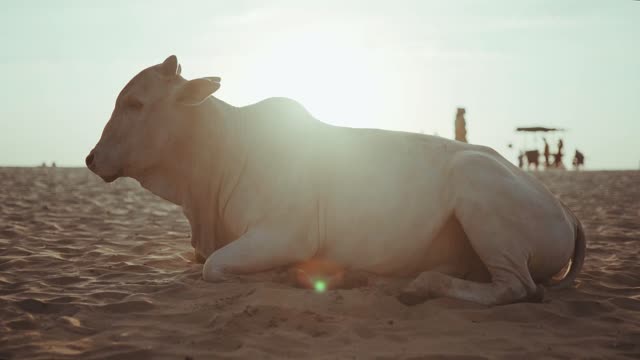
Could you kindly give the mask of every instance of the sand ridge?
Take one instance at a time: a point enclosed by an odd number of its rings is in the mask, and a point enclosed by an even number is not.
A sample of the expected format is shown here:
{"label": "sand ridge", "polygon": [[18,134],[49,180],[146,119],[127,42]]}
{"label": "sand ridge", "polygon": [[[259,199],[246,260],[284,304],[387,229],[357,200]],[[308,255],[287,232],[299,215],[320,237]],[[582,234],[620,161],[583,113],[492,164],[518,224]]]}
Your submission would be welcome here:
{"label": "sand ridge", "polygon": [[0,359],[178,359],[263,358],[441,359],[548,358],[640,358],[640,186],[640,172],[550,172],[538,174],[542,181],[568,205],[584,223],[588,239],[586,264],[575,289],[547,292],[544,304],[522,303],[491,308],[451,299],[435,299],[409,308],[397,301],[393,292],[404,280],[398,280],[389,287],[372,285],[321,293],[291,287],[279,271],[212,285],[201,280],[201,265],[195,262],[189,240],[189,226],[179,208],[145,191],[134,181],[126,178],[107,185],[85,169],[51,168],[0,168]]}

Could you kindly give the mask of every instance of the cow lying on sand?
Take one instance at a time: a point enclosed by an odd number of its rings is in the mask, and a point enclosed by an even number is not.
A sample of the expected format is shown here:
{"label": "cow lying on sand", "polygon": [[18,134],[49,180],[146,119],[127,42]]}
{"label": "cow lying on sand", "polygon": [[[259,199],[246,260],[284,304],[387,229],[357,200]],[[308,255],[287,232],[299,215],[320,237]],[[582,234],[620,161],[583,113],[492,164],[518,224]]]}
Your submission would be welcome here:
{"label": "cow lying on sand", "polygon": [[[97,145],[86,158],[87,166],[108,183],[124,176],[136,179],[149,191],[183,208],[192,228],[192,244],[199,257],[206,258],[202,277],[209,282],[223,281],[228,274],[247,274],[312,260],[326,261],[343,267],[385,275],[418,275],[404,291],[415,296],[446,296],[489,305],[516,302],[538,293],[538,282],[562,287],[571,284],[581,269],[585,253],[585,240],[580,221],[540,183],[489,148],[420,134],[330,126],[315,119],[302,107],[291,99],[273,98],[245,107],[234,107],[210,95],[220,88],[220,78],[213,77],[185,80],[175,56],[170,56],[161,64],[144,69],[127,84],[117,98],[115,108]],[[564,279],[552,282],[558,275]]]}

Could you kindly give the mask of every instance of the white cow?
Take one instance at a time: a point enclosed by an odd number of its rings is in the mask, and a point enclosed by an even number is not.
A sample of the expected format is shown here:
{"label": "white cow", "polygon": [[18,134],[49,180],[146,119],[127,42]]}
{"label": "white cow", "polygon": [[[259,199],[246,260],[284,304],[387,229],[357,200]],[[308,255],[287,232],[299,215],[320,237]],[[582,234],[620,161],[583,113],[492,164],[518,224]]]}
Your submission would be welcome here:
{"label": "white cow", "polygon": [[192,229],[192,245],[199,256],[206,259],[203,269],[203,279],[214,282],[224,280],[226,274],[247,274],[318,259],[351,269],[386,275],[418,275],[404,292],[419,296],[446,296],[487,304],[503,304],[521,300],[539,293],[538,283],[548,283],[555,275],[567,275],[554,285],[569,286],[578,274],[585,256],[585,240],[580,221],[539,182],[510,163],[492,149],[420,134],[330,126],[315,119],[302,107],[291,99],[273,98],[245,107],[234,107],[210,95],[220,87],[220,77],[184,80],[176,56],[170,56],[161,64],[147,68],[134,77],[120,92],[112,115],[97,145],[86,159],[87,166],[108,183],[122,176],[134,178],[151,192],[182,207]]}

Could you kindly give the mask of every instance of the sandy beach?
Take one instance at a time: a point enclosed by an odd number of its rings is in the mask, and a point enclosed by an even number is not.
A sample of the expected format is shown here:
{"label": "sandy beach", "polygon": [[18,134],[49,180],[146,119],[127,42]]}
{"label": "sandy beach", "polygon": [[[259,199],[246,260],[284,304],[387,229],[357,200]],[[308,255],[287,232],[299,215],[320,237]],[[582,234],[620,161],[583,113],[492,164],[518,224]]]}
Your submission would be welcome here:
{"label": "sandy beach", "polygon": [[[518,359],[640,358],[640,171],[600,172],[540,172],[537,176],[575,212],[585,226],[588,242],[587,261],[574,289],[547,292],[543,303],[521,303],[490,308],[458,300],[436,299],[410,307],[399,302],[390,288],[376,285],[375,280],[365,286],[322,293],[292,287],[283,273],[276,271],[222,284],[205,283],[201,278],[201,265],[195,262],[189,239],[191,230],[180,209],[142,189],[135,180],[122,179],[108,185],[85,169],[55,168],[0,168],[0,359],[214,359],[235,358],[258,359],[281,358],[372,359]],[[396,279],[398,287],[409,280]]]}

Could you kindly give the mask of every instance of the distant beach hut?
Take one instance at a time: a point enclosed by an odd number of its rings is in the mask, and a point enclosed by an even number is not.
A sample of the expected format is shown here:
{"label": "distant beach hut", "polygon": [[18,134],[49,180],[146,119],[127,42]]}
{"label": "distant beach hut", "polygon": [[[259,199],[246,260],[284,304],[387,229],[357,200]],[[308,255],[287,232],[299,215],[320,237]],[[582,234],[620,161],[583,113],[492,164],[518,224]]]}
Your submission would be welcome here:
{"label": "distant beach hut", "polygon": [[[563,141],[560,137],[558,141],[559,147],[555,153],[550,153],[548,143],[553,143],[555,139],[549,140],[559,133],[564,132],[564,129],[552,127],[534,126],[530,127],[520,127],[516,128],[516,132],[523,135],[523,140],[520,146],[519,153],[521,157],[523,153],[526,160],[527,160],[526,167],[528,170],[533,165],[537,171],[540,164],[540,158],[541,152],[545,157],[544,163],[546,168],[555,167],[553,168],[564,169],[562,161],[563,154]],[[519,158],[518,164],[521,168],[525,166],[524,162]],[[554,160],[550,162],[550,155],[553,155]],[[543,149],[542,153],[539,149]]]}

